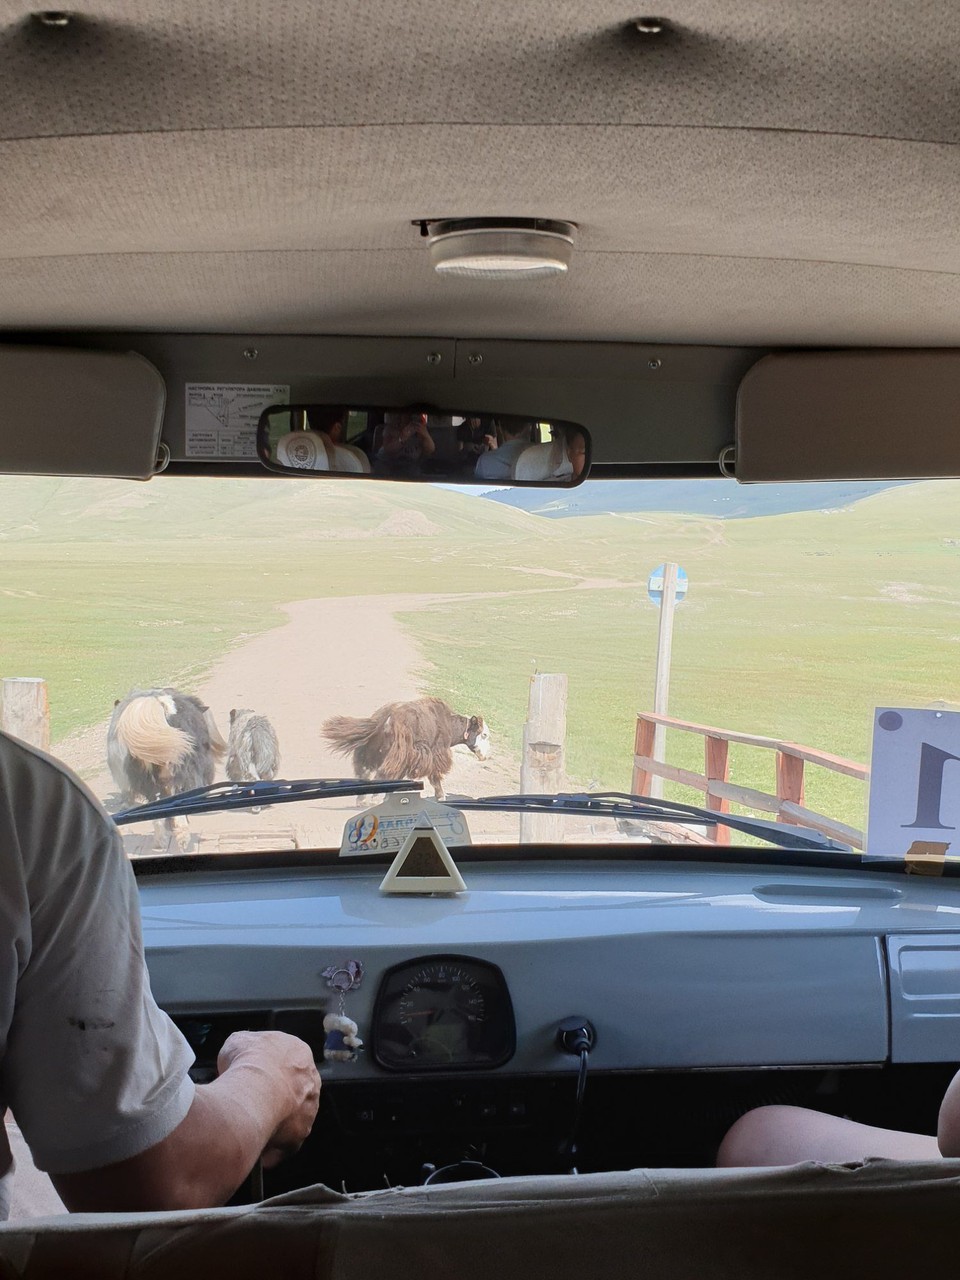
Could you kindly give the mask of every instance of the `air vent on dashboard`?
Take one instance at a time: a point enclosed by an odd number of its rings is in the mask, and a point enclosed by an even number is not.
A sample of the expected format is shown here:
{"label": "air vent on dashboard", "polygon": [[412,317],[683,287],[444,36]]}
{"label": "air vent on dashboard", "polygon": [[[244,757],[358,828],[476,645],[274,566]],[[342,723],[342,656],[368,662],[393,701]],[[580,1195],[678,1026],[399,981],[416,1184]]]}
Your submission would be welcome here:
{"label": "air vent on dashboard", "polygon": [[322,1060],[324,1035],[322,1023],[326,1009],[296,1009],[177,1014],[171,1015],[193,1050],[196,1060],[190,1074],[196,1082],[208,1081],[216,1076],[217,1057],[226,1039],[235,1032],[243,1030],[258,1031],[273,1029],[297,1036],[309,1044],[317,1061]]}

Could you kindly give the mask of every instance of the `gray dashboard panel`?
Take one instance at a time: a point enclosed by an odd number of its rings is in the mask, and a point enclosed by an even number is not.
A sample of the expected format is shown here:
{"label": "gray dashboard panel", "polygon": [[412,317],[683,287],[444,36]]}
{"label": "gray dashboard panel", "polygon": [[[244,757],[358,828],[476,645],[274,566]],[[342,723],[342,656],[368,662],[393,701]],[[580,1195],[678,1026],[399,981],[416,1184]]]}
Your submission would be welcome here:
{"label": "gray dashboard panel", "polygon": [[[591,1062],[598,1070],[650,1070],[884,1062],[889,1054],[888,1000],[884,945],[886,935],[942,934],[960,921],[960,894],[951,883],[927,884],[907,877],[695,865],[515,864],[464,865],[469,893],[453,899],[385,898],[378,893],[382,869],[339,869],[158,876],[141,881],[145,941],[155,994],[172,1012],[319,1007],[330,1002],[320,971],[351,958],[363,960],[367,975],[361,990],[350,995],[347,1010],[367,1036],[380,974],[400,962],[438,953],[469,955],[497,964],[505,973],[517,1017],[518,1049],[504,1073],[569,1071],[572,1062],[554,1049],[555,1027],[568,1014],[586,1014],[597,1026],[598,1042]],[[958,1045],[949,1019],[910,1048],[917,1023],[902,1024],[895,1047],[899,1060],[953,1060]],[[342,1078],[382,1078],[385,1074],[366,1053],[355,1063],[333,1065],[332,1074]],[[955,973],[953,1004],[960,1010],[960,968]],[[960,933],[945,933],[952,946],[960,947]]]}

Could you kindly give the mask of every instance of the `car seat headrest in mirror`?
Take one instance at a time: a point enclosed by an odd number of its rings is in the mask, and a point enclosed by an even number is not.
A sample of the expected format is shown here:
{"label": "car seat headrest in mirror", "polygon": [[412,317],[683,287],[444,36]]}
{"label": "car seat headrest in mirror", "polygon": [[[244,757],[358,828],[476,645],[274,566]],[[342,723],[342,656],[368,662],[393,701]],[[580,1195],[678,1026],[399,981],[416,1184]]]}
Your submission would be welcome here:
{"label": "car seat headrest in mirror", "polygon": [[517,458],[512,469],[512,479],[523,482],[543,482],[552,479],[569,479],[572,475],[572,464],[561,444],[546,443],[527,447]]}
{"label": "car seat headrest in mirror", "polygon": [[312,430],[290,432],[282,436],[276,441],[275,454],[277,462],[285,468],[327,472],[331,469],[329,457],[323,434]]}

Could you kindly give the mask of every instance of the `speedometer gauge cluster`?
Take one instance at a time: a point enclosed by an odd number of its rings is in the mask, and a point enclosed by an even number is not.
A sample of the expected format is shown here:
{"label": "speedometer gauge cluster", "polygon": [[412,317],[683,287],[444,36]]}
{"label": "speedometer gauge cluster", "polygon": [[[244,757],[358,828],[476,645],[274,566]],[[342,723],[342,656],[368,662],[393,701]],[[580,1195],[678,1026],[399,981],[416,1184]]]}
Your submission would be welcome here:
{"label": "speedometer gauge cluster", "polygon": [[373,1058],[384,1068],[401,1071],[479,1070],[497,1068],[511,1059],[515,1049],[515,1023],[509,992],[500,969],[486,962],[458,955],[435,955],[402,964],[384,973],[375,1006],[372,1039]]}

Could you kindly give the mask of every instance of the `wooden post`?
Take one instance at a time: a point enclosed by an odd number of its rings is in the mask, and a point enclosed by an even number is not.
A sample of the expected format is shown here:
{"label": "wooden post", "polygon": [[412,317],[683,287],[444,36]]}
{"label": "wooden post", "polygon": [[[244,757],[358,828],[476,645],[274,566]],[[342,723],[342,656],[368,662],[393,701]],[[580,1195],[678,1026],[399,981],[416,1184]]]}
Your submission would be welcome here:
{"label": "wooden post", "polygon": [[[706,736],[704,740],[705,752],[705,773],[708,783],[712,781],[729,782],[729,741],[721,738]],[[730,809],[729,799],[713,796],[707,790],[706,807],[721,813],[728,813]],[[715,844],[730,844],[730,828],[719,824],[713,830],[711,838]]]}
{"label": "wooden post", "polygon": [[[520,787],[522,794],[552,794],[563,789],[565,777],[565,748],[567,689],[568,683],[566,674],[538,674],[531,678],[528,705],[528,717],[523,732],[523,751],[521,767]],[[558,814],[522,814],[520,820],[520,843],[548,843],[562,841],[564,819]]]}
{"label": "wooden post", "polygon": [[49,702],[46,681],[39,678],[25,678],[5,677],[0,685],[0,729],[28,744],[43,750],[49,750],[50,736]]}
{"label": "wooden post", "polygon": [[[776,793],[778,802],[790,801],[798,805],[804,806],[804,759],[781,751],[776,752]],[[799,825],[797,820],[780,810],[777,815],[777,821],[793,825]]]}
{"label": "wooden post", "polygon": [[[664,567],[662,597],[660,607],[654,700],[654,713],[667,716],[668,710],[674,614],[675,614],[678,567],[677,563],[666,563]],[[659,763],[665,763],[665,726],[657,725],[655,730],[652,757]],[[650,780],[649,796],[659,799],[663,797],[663,779],[655,775]]]}
{"label": "wooden post", "polygon": [[641,796],[649,796],[651,775],[647,770],[640,769],[636,764],[636,757],[647,759],[652,758],[655,725],[638,714],[635,738],[635,745],[634,752],[635,758],[632,777],[632,793]]}

